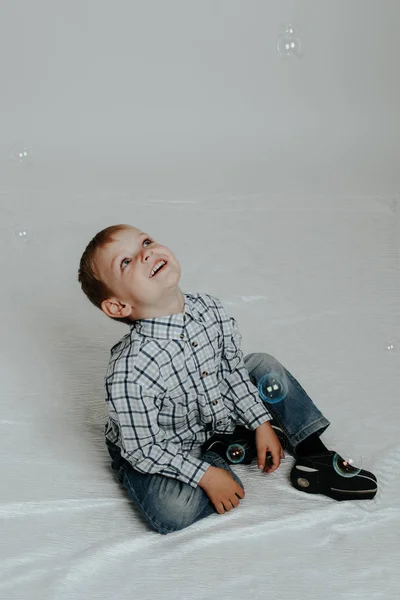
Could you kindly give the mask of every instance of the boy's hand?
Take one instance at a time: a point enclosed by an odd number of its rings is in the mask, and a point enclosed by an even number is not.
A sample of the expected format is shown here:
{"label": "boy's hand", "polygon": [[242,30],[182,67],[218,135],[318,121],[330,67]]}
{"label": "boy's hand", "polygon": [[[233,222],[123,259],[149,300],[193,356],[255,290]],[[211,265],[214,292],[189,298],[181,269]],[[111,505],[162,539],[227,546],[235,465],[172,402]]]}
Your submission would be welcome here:
{"label": "boy's hand", "polygon": [[241,499],[245,498],[245,491],[235,480],[230,472],[222,468],[211,466],[210,465],[198,484],[206,493],[218,513],[222,514],[239,505]]}
{"label": "boy's hand", "polygon": [[[255,441],[257,452],[258,467],[268,473],[272,473],[279,467],[281,458],[284,458],[284,452],[278,438],[269,422],[266,422],[255,429]],[[274,465],[266,467],[266,454],[268,451],[271,453]]]}

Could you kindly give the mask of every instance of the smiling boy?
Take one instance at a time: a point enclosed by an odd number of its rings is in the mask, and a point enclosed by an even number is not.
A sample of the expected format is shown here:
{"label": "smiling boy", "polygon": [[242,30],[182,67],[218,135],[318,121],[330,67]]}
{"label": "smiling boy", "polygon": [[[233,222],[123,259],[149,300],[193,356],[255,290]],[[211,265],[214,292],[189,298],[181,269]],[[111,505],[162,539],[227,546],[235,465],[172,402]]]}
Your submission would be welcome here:
{"label": "smiling boy", "polygon": [[[173,252],[153,239],[149,234],[129,225],[116,225],[99,232],[87,246],[81,258],[78,279],[88,299],[106,315],[129,326],[129,330],[111,350],[105,385],[109,416],[105,431],[106,442],[116,476],[151,528],[163,534],[181,529],[215,512],[222,514],[238,506],[245,494],[242,482],[229,466],[227,446],[242,438],[249,442],[248,456],[257,456],[258,465],[265,473],[272,473],[278,468],[285,449],[297,459],[290,473],[291,484],[299,491],[323,494],[337,500],[374,498],[378,482],[373,474],[350,465],[335,452],[327,449],[319,437],[330,424],[288,370],[269,354],[255,353],[244,357],[240,347],[241,338],[235,319],[228,315],[218,299],[206,293],[183,293],[179,286],[181,268]],[[278,383],[286,392],[278,403],[268,395],[261,399],[258,384],[272,373],[277,373]]]}

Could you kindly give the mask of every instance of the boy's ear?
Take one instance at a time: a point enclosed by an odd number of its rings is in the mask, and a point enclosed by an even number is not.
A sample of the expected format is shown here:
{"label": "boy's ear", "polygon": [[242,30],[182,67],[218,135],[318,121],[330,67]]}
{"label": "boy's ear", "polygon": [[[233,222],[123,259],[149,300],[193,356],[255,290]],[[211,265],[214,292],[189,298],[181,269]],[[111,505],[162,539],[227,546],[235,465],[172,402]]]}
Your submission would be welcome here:
{"label": "boy's ear", "polygon": [[114,298],[110,298],[102,301],[101,306],[102,311],[108,316],[114,318],[125,318],[131,314],[131,307],[126,304],[123,304]]}

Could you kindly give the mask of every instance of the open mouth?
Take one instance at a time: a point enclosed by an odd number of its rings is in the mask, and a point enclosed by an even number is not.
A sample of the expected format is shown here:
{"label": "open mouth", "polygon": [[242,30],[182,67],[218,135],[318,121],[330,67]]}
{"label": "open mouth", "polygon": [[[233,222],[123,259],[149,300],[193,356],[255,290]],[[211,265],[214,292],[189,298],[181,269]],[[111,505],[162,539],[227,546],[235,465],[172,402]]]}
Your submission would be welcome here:
{"label": "open mouth", "polygon": [[166,267],[168,263],[166,261],[163,266],[156,271],[150,278],[154,278],[157,277],[158,274],[165,270]]}

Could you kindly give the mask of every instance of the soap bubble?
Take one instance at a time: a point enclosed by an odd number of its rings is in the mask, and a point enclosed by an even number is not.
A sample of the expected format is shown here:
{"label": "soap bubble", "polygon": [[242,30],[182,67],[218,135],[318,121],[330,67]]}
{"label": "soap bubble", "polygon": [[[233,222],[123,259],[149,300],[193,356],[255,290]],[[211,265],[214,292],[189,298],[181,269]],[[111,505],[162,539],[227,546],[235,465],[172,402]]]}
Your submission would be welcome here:
{"label": "soap bubble", "polygon": [[341,476],[348,478],[354,477],[360,473],[361,468],[357,466],[360,462],[359,460],[355,460],[351,458],[343,459],[339,454],[335,453],[333,457],[333,466],[336,472]]}
{"label": "soap bubble", "polygon": [[246,455],[246,453],[250,446],[246,441],[242,443],[234,443],[229,445],[226,451],[226,455],[230,462],[235,464],[239,463],[243,461]]}
{"label": "soap bubble", "polygon": [[400,349],[400,346],[398,341],[394,340],[385,345],[384,350],[385,352],[394,353],[399,353]]}
{"label": "soap bubble", "polygon": [[299,38],[297,38],[287,35],[283,35],[278,37],[277,48],[278,52],[281,56],[288,57],[295,56],[299,58],[304,55],[303,54],[302,44]]}
{"label": "soap bubble", "polygon": [[18,157],[20,161],[26,160],[28,156],[28,153],[26,149],[24,148],[23,150],[18,153]]}
{"label": "soap bubble", "polygon": [[22,164],[26,164],[28,163],[30,159],[30,155],[26,147],[21,147],[23,148],[14,148],[10,153],[10,157],[16,162]]}
{"label": "soap bubble", "polygon": [[15,230],[14,235],[14,236],[18,242],[19,243],[23,244],[27,244],[29,242],[30,238],[29,234],[27,229],[23,227],[20,227]]}
{"label": "soap bubble", "polygon": [[271,404],[277,403],[283,400],[287,394],[288,390],[287,379],[284,373],[271,372],[263,376],[258,383],[258,389],[261,399],[265,402]]}
{"label": "soap bubble", "polygon": [[278,52],[281,56],[288,57],[295,56],[299,58],[303,55],[303,51],[302,44],[300,37],[300,30],[298,26],[293,23],[285,23],[280,26],[279,30],[279,34],[277,44],[277,48]]}
{"label": "soap bubble", "polygon": [[290,22],[292,23],[281,23],[279,27],[279,34],[281,35],[285,35],[291,37],[298,37],[300,33],[300,29],[298,25],[296,23]]}

